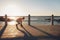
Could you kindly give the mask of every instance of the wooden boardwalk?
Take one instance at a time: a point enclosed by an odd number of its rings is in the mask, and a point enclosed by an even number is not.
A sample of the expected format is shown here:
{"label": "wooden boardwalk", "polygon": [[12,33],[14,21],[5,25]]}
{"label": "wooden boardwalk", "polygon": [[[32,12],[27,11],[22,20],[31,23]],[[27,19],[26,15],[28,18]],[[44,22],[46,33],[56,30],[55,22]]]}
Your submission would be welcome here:
{"label": "wooden boardwalk", "polygon": [[[1,36],[2,40],[4,38],[9,38],[22,37],[28,36],[29,37],[34,37],[32,36],[37,37],[39,37],[39,35],[41,39],[41,36],[43,40],[45,36],[47,36],[47,38],[50,37],[60,36],[60,31],[59,33],[60,29],[60,25],[50,26],[52,25],[37,25],[39,24],[35,25],[30,25],[30,26],[27,24],[23,23],[23,27],[22,28],[19,24],[17,28],[16,25],[8,25],[5,30],[4,30],[2,35]],[[4,27],[0,27],[0,31],[2,28]],[[52,40],[54,39],[55,40],[54,37]],[[42,37],[43,35],[44,37]]]}

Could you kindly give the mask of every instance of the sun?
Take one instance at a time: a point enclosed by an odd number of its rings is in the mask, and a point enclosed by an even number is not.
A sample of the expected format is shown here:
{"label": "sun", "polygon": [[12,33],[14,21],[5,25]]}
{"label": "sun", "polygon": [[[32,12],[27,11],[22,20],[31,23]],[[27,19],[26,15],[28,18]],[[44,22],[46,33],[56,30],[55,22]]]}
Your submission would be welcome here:
{"label": "sun", "polygon": [[3,11],[5,13],[9,16],[22,16],[26,15],[23,9],[23,8],[18,5],[14,4],[9,4],[7,5],[6,5]]}
{"label": "sun", "polygon": [[11,17],[7,17],[13,21],[8,22],[9,25],[16,25],[17,24],[16,19],[17,21],[17,17],[15,17],[9,16]]}
{"label": "sun", "polygon": [[13,16],[22,16],[26,15],[23,9],[23,8],[18,5],[14,4],[9,4],[5,6],[3,11],[6,15],[7,13],[7,16],[11,16],[8,18],[15,20],[8,23],[11,25],[15,25],[16,24],[16,20],[17,18]]}

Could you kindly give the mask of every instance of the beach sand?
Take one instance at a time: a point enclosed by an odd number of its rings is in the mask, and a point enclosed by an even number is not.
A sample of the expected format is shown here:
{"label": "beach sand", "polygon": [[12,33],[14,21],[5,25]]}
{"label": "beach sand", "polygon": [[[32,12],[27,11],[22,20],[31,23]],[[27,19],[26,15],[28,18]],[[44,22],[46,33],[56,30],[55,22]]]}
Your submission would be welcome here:
{"label": "beach sand", "polygon": [[[37,36],[50,36],[51,35],[56,36],[60,36],[60,25],[53,25],[55,26],[49,25],[42,25],[38,24],[30,25],[31,26],[27,25],[29,24],[23,23],[23,27],[22,28],[19,24],[18,27],[19,29],[24,31],[29,34],[31,34],[31,35],[36,37]],[[19,37],[23,37],[24,35],[24,33],[20,31],[16,28],[16,25],[8,25],[4,31],[1,37],[2,38],[10,38]],[[0,30],[4,27],[0,26]]]}

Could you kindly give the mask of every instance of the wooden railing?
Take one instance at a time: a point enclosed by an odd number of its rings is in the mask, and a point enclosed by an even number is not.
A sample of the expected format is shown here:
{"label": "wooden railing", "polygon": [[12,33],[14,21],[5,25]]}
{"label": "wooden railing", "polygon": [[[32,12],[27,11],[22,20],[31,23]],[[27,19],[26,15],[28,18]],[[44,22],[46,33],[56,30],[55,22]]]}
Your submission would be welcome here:
{"label": "wooden railing", "polygon": [[[28,18],[28,25],[32,24],[31,23],[31,15],[29,13]],[[51,25],[54,25],[54,15],[52,15],[51,18]],[[7,17],[8,17],[6,13],[5,15],[5,25],[7,25]]]}

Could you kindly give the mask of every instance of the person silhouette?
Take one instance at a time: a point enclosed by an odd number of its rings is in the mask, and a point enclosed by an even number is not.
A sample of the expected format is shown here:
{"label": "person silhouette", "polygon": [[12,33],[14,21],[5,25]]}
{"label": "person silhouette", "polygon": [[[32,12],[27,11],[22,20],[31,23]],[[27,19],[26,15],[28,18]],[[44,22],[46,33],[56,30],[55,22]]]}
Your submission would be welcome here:
{"label": "person silhouette", "polygon": [[26,18],[22,17],[24,18],[19,18],[15,21],[17,22],[16,26],[19,25],[23,26],[22,23],[22,21]]}

